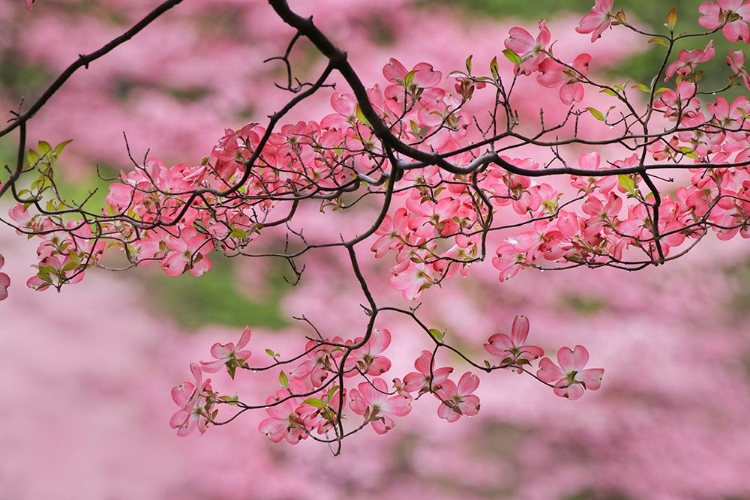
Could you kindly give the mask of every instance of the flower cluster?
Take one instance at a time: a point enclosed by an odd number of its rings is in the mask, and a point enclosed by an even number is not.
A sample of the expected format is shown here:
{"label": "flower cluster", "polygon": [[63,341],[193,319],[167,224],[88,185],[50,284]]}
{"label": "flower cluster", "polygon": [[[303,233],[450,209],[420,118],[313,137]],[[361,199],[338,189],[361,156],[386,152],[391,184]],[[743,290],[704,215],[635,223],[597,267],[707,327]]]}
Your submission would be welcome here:
{"label": "flower cluster", "polygon": [[[415,400],[430,393],[438,400],[437,416],[449,422],[455,422],[463,416],[476,416],[480,409],[480,398],[475,394],[481,379],[471,371],[464,372],[457,382],[451,378],[454,367],[436,365],[435,355],[441,347],[448,346],[441,340],[433,352],[424,349],[414,363],[415,372],[409,372],[401,379],[396,377],[390,385],[380,376],[391,370],[391,361],[384,354],[390,344],[391,336],[388,330],[373,330],[368,339],[362,337],[351,340],[337,338],[308,341],[306,352],[308,359],[288,372],[281,370],[278,375],[281,387],[260,406],[246,405],[236,396],[220,396],[211,391],[210,380],[202,381],[201,371],[213,373],[224,367],[233,380],[237,368],[253,372],[266,371],[295,362],[297,358],[282,361],[276,353],[270,352],[273,362],[266,366],[249,366],[246,362],[252,352],[243,349],[250,341],[251,333],[248,327],[237,344],[216,344],[210,349],[215,361],[190,364],[196,382],[184,382],[172,390],[173,399],[180,409],[172,418],[171,425],[182,437],[197,428],[203,434],[209,424],[222,424],[217,419],[220,404],[225,404],[245,410],[265,407],[268,417],[259,424],[258,430],[274,442],[288,441],[291,445],[308,438],[325,442],[337,441],[370,425],[377,434],[385,434],[396,426],[396,418],[408,415]],[[582,345],[572,350],[562,347],[558,353],[559,367],[547,358],[541,359],[536,377],[554,389],[556,395],[572,399],[579,399],[586,390],[598,390],[601,384],[603,369],[583,369],[588,360],[588,352]],[[510,336],[500,333],[491,336],[485,346],[486,351],[502,360],[498,366],[486,361],[483,366],[472,363],[475,367],[488,373],[501,368],[527,374],[532,362],[545,354],[541,348],[525,344],[529,329],[529,320],[522,314],[514,319]],[[343,411],[347,404],[352,413],[363,418],[355,429],[345,429]],[[363,380],[353,387],[340,387],[340,383],[353,377]]]}

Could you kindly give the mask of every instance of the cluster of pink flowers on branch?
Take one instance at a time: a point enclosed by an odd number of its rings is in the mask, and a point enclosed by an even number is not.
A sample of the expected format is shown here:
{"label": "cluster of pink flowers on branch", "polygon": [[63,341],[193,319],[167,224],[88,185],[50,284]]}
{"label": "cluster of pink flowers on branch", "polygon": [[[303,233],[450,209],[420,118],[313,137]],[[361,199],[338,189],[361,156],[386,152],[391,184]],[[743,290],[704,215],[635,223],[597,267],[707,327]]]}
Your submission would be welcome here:
{"label": "cluster of pink flowers on branch", "polygon": [[[461,417],[478,415],[481,400],[475,393],[481,379],[471,371],[464,372],[457,382],[451,378],[454,367],[437,365],[435,359],[440,349],[456,350],[445,342],[444,333],[432,329],[427,332],[436,344],[432,351],[424,350],[414,363],[415,371],[388,383],[382,376],[391,370],[391,361],[384,354],[391,342],[391,333],[385,329],[374,329],[365,337],[346,340],[339,338],[310,340],[302,356],[286,359],[267,349],[272,362],[263,366],[247,364],[252,352],[243,349],[251,340],[250,328],[246,328],[238,344],[215,344],[211,349],[212,361],[191,364],[194,381],[186,381],[172,389],[173,400],[180,408],[173,416],[170,423],[182,437],[197,429],[202,435],[210,424],[219,425],[232,421],[238,414],[251,409],[265,409],[268,417],[259,423],[258,430],[274,442],[288,441],[291,445],[308,438],[327,443],[336,443],[370,425],[377,434],[384,434],[395,427],[397,418],[409,415],[414,400],[431,393],[438,402],[437,416],[454,423]],[[488,373],[502,368],[530,374],[553,389],[558,396],[578,400],[586,390],[599,390],[603,369],[583,369],[588,360],[588,351],[581,345],[572,350],[564,347],[558,353],[559,367],[548,358],[541,359],[535,376],[529,369],[545,353],[540,347],[525,345],[529,330],[529,321],[524,315],[514,319],[510,337],[500,332],[491,336],[484,348],[492,355],[501,358],[500,364],[484,360],[481,365],[463,356],[475,369]],[[237,368],[254,373],[277,369],[280,388],[261,405],[248,405],[236,395],[220,395],[212,390],[209,379],[204,381],[201,372],[214,373],[224,367],[233,380]],[[362,418],[357,424],[350,424],[352,417],[346,417],[347,406],[352,413]],[[219,420],[220,410],[226,405],[233,416]],[[295,364],[304,356],[311,358],[289,370],[286,366]],[[355,425],[346,429],[345,424]]]}
{"label": "cluster of pink flowers on branch", "polygon": [[[576,30],[597,40],[607,28],[630,29],[669,49],[651,84],[613,85],[595,80],[596,59],[582,52],[569,63],[553,54],[552,33],[542,20],[537,37],[520,27],[511,28],[503,53],[510,65],[492,61],[487,75],[476,74],[469,56],[464,69],[445,75],[425,61],[410,68],[393,58],[383,68],[384,81],[366,89],[346,58],[310,20],[294,14],[283,0],[269,0],[279,16],[315,45],[328,62],[316,80],[295,85],[289,55],[300,36],[294,36],[283,58],[291,99],[264,124],[254,122],[227,131],[201,163],[168,165],[153,157],[144,160],[111,184],[103,212],[62,200],[55,184],[53,165],[67,143],[54,147],[42,141],[19,165],[32,180],[29,189],[11,189],[17,203],[8,213],[18,231],[39,237],[37,274],[26,283],[38,291],[79,281],[88,266],[106,267],[103,255],[111,248],[124,254],[130,267],[157,262],[168,276],[203,274],[211,269],[211,253],[285,259],[298,279],[302,279],[304,254],[337,247],[347,252],[352,273],[363,294],[369,324],[364,335],[348,340],[339,337],[310,339],[301,355],[284,360],[271,350],[272,364],[251,368],[265,371],[298,362],[278,375],[281,388],[262,405],[249,406],[230,396],[217,396],[199,371],[250,369],[249,329],[237,344],[214,345],[212,361],[191,367],[195,379],[172,393],[180,409],[171,422],[183,434],[216,422],[217,407],[223,403],[244,411],[265,407],[269,416],[259,427],[273,441],[297,442],[308,437],[334,443],[370,424],[379,433],[386,433],[409,410],[413,395],[433,394],[439,401],[438,416],[450,421],[479,412],[478,377],[470,371],[451,381],[452,368],[433,366],[438,349],[452,349],[478,370],[509,369],[523,373],[544,353],[540,347],[525,345],[529,324],[523,316],[516,318],[510,335],[492,335],[484,348],[501,362],[478,364],[443,342],[442,333],[423,327],[414,311],[379,305],[360,268],[356,246],[369,244],[375,259],[391,259],[387,282],[408,301],[458,275],[468,276],[474,263],[490,260],[501,282],[526,268],[613,267],[634,270],[680,257],[712,230],[722,239],[750,236],[750,124],[746,123],[748,98],[713,97],[704,109],[700,99],[749,81],[742,51],[733,51],[726,57],[732,72],[726,89],[703,89],[699,66],[715,56],[714,44],[670,57],[675,43],[687,35],[675,34],[676,12],[667,14],[666,33],[647,33],[630,25],[623,11],[613,14],[613,1],[598,0]],[[435,342],[436,350],[420,355],[414,371],[390,385],[381,377],[393,367],[384,353],[392,341],[389,330],[374,328],[375,320],[384,309],[411,317]],[[584,369],[589,353],[579,346],[558,351],[557,363],[542,357],[535,377],[554,388],[557,395],[573,399],[600,387],[601,369]],[[744,4],[728,0],[701,5],[702,25],[735,41],[745,38]],[[332,112],[317,121],[282,122],[292,108],[330,87],[334,72],[343,77],[352,92],[335,89],[328,98]],[[540,95],[558,88],[552,120],[541,113],[538,123],[526,123],[516,110],[520,86],[537,85]],[[368,219],[354,236],[325,239],[296,225],[312,207],[345,227],[359,215]],[[343,414],[346,405],[364,420],[359,427],[345,431]],[[602,133],[590,138],[578,131],[583,120],[600,125]],[[469,110],[490,101],[489,119]],[[684,178],[663,178],[661,171],[676,171]],[[664,76],[675,88],[656,87]],[[363,378],[356,387],[347,380]]]}

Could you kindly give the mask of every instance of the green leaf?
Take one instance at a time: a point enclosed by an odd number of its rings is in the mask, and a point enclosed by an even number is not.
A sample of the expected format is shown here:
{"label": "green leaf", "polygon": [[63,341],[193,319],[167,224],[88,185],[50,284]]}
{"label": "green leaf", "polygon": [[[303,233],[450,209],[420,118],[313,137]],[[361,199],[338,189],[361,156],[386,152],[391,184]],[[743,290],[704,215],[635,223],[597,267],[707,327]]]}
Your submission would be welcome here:
{"label": "green leaf", "polygon": [[663,38],[657,37],[655,37],[648,40],[648,43],[655,43],[660,44],[666,47],[669,47],[669,45],[667,41],[666,42]]}
{"label": "green leaf", "polygon": [[284,388],[288,388],[289,386],[289,379],[287,375],[284,371],[281,371],[279,375],[279,379],[280,385]]}
{"label": "green leaf", "polygon": [[356,116],[358,120],[362,123],[367,126],[370,126],[370,123],[363,113],[359,105],[357,105],[356,108]]}
{"label": "green leaf", "polygon": [[35,150],[31,149],[27,152],[27,160],[29,164],[30,165],[34,165],[38,162],[39,158],[39,156]]}
{"label": "green leaf", "polygon": [[590,112],[593,117],[602,122],[606,120],[605,116],[599,111],[596,109],[592,107],[585,108]]}
{"label": "green leaf", "polygon": [[220,396],[219,399],[220,400],[228,404],[233,406],[237,405],[238,401],[238,397],[237,395],[231,396],[226,395],[224,396]]}
{"label": "green leaf", "polygon": [[339,386],[334,386],[330,389],[329,390],[327,396],[329,401],[330,401],[334,398],[333,397],[339,389]]}
{"label": "green leaf", "polygon": [[442,342],[445,336],[445,331],[441,331],[436,329],[430,329],[429,332],[432,337],[436,340],[440,342]]}
{"label": "green leaf", "polygon": [[407,87],[411,86],[413,82],[416,72],[414,70],[407,73],[404,78],[404,85]]}
{"label": "green leaf", "polygon": [[273,351],[274,350],[269,349],[265,349],[266,354],[273,358],[275,358],[279,355]]}
{"label": "green leaf", "polygon": [[635,191],[635,183],[631,176],[622,174],[618,175],[619,185],[625,189],[629,194],[633,194]]}
{"label": "green leaf", "polygon": [[[516,66],[520,66],[521,62],[522,61],[520,56],[512,50],[510,49],[507,49],[503,50],[503,55],[511,62]],[[493,71],[493,75],[494,77],[494,73]]]}
{"label": "green leaf", "polygon": [[679,151],[687,157],[691,159],[696,159],[700,157],[695,153],[693,148],[687,146],[683,146],[679,148]]}
{"label": "green leaf", "polygon": [[669,30],[673,32],[676,25],[677,20],[677,16],[675,8],[673,7],[669,12],[667,16],[667,20],[666,25]]}
{"label": "green leaf", "polygon": [[472,65],[472,61],[473,55],[471,55],[466,59],[465,66],[466,64],[466,69],[468,74],[471,74]]}
{"label": "green leaf", "polygon": [[[493,58],[490,64],[490,68],[493,79],[496,81],[499,79],[499,75],[497,59],[498,58],[494,57]],[[511,53],[515,54],[512,50]],[[507,50],[505,51],[509,50],[511,49],[505,49]],[[508,57],[507,54],[506,57]],[[520,62],[520,57],[519,60]]]}
{"label": "green leaf", "polygon": [[327,403],[319,399],[315,398],[309,398],[305,400],[304,399],[303,404],[307,404],[314,407],[319,408],[325,408],[329,405]]}
{"label": "green leaf", "polygon": [[617,97],[618,95],[614,90],[607,88],[600,90],[600,92],[613,97]]}
{"label": "green leaf", "polygon": [[48,142],[44,141],[39,141],[38,144],[38,149],[39,153],[42,157],[46,155],[52,151],[52,147],[51,146]]}
{"label": "green leaf", "polygon": [[648,93],[650,92],[650,88],[645,85],[646,84],[639,83],[638,84],[634,84],[631,88],[640,90],[646,93]]}
{"label": "green leaf", "polygon": [[56,157],[59,157],[62,152],[69,143],[73,141],[70,139],[62,142],[57,145],[54,149],[54,153]]}

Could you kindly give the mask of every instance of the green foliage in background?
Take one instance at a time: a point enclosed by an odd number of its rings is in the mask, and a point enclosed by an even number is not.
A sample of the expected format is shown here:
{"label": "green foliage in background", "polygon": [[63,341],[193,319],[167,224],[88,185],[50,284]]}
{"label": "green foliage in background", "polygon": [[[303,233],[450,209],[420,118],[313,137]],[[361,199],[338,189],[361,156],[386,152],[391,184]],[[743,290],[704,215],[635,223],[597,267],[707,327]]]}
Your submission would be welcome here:
{"label": "green foliage in background", "polygon": [[[236,274],[236,262],[215,252],[211,257],[213,267],[211,271],[197,278],[187,273],[177,277],[168,277],[155,268],[144,278],[153,312],[158,313],[166,313],[182,327],[190,330],[194,330],[209,324],[221,324],[241,328],[251,323],[255,327],[264,327],[272,329],[281,329],[288,324],[279,310],[279,303],[285,292],[291,287],[283,278],[283,271],[279,268],[273,268],[269,274],[270,279],[256,300],[250,298],[241,291]],[[241,265],[268,265],[268,261],[247,259]]]}

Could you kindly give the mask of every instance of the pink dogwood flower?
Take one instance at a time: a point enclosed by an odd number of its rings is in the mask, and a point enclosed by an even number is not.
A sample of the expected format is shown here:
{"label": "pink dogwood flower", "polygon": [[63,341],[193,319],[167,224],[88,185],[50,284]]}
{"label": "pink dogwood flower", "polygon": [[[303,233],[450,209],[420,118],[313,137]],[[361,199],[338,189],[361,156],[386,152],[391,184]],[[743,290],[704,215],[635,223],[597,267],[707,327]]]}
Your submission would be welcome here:
{"label": "pink dogwood flower", "polygon": [[401,395],[389,396],[387,383],[382,378],[374,378],[371,383],[365,382],[360,383],[357,389],[352,389],[350,393],[350,407],[354,413],[364,416],[366,423],[370,423],[376,433],[383,435],[395,426],[395,417],[403,417],[411,412],[410,400]]}
{"label": "pink dogwood flower", "polygon": [[743,50],[739,50],[735,51],[729,51],[729,54],[726,58],[726,62],[730,67],[734,74],[741,79],[746,88],[750,89],[750,76],[745,66],[745,56]]}
{"label": "pink dogwood flower", "polygon": [[611,24],[611,19],[614,17],[612,13],[613,4],[613,0],[595,0],[595,5],[590,12],[585,15],[581,20],[575,31],[582,34],[592,33],[591,42],[595,42],[601,35]]}
{"label": "pink dogwood flower", "polygon": [[703,50],[698,49],[690,51],[684,50],[680,51],[678,59],[667,66],[665,74],[665,81],[669,80],[675,73],[682,76],[687,76],[696,71],[698,64],[709,61],[715,56],[715,50],[711,39]]}
{"label": "pink dogwood flower", "polygon": [[[357,372],[353,370],[356,367],[359,372],[369,375],[380,375],[391,368],[391,361],[386,357],[380,355],[389,347],[391,340],[391,335],[388,329],[375,329],[367,342],[360,348],[352,352],[346,359],[345,366],[348,376],[354,376]],[[354,339],[355,343],[361,342],[362,338]]]}
{"label": "pink dogwood flower", "polygon": [[182,230],[179,237],[168,236],[166,240],[166,244],[168,251],[162,263],[162,267],[168,276],[178,276],[182,274],[187,270],[194,276],[199,276],[210,270],[213,265],[207,256],[214,248],[210,239],[207,235],[199,233],[196,229],[190,227]]}
{"label": "pink dogwood flower", "polygon": [[712,30],[722,27],[722,32],[727,39],[733,42],[740,40],[750,44],[750,30],[748,27],[748,21],[750,21],[750,1],[736,0],[717,0],[717,3],[711,2],[704,2],[699,7],[699,12],[702,14],[698,21],[702,27]]}
{"label": "pink dogwood flower", "polygon": [[204,434],[209,423],[209,418],[213,419],[217,413],[213,409],[213,393],[210,383],[211,379],[202,380],[202,372],[200,366],[196,363],[191,363],[190,369],[194,377],[194,382],[186,381],[172,389],[171,394],[173,401],[181,408],[170,418],[170,426],[177,430],[177,435],[183,437],[188,435],[197,428],[200,434]]}
{"label": "pink dogwood flower", "polygon": [[241,350],[249,343],[251,336],[251,329],[246,327],[239,341],[236,346],[231,342],[226,344],[216,343],[211,347],[210,351],[215,360],[207,362],[201,361],[200,363],[203,371],[209,373],[214,373],[225,367],[226,367],[231,378],[234,379],[235,372],[237,367],[248,368],[247,361],[250,357],[252,353],[248,350]]}
{"label": "pink dogwood flower", "polygon": [[437,411],[439,417],[451,422],[455,422],[462,416],[473,416],[479,413],[480,407],[480,399],[473,393],[478,387],[480,381],[478,377],[470,372],[466,372],[462,376],[457,384],[450,380],[446,380],[436,394],[442,402]]}
{"label": "pink dogwood flower", "polygon": [[434,367],[433,354],[429,351],[423,350],[420,356],[414,363],[417,372],[410,372],[404,377],[403,384],[403,389],[407,392],[414,392],[418,391],[420,395],[429,392],[433,392],[439,389],[453,371],[452,367],[444,367],[438,368]]}
{"label": "pink dogwood flower", "polygon": [[554,392],[557,396],[575,400],[583,396],[585,390],[599,390],[604,370],[600,368],[584,369],[589,359],[589,353],[584,346],[578,345],[572,350],[566,347],[560,348],[557,354],[559,366],[548,358],[542,358],[540,362],[537,377],[543,381],[555,385]]}
{"label": "pink dogwood flower", "polygon": [[583,53],[577,56],[571,65],[567,66],[553,59],[546,59],[539,66],[539,70],[542,74],[537,77],[537,81],[542,85],[549,88],[561,86],[559,93],[560,99],[564,104],[569,105],[573,103],[582,101],[584,94],[584,90],[580,80],[587,75],[588,70],[588,66],[591,60],[591,55]]}
{"label": "pink dogwood flower", "polygon": [[551,39],[551,35],[544,20],[540,20],[539,25],[540,32],[535,40],[529,32],[522,28],[518,27],[514,27],[509,30],[509,36],[504,42],[505,47],[513,51],[521,57],[521,62],[518,69],[519,74],[529,75],[538,70],[540,64],[544,59],[546,55],[546,49]]}
{"label": "pink dogwood flower", "polygon": [[290,444],[297,444],[301,439],[306,439],[309,434],[308,426],[301,414],[301,406],[298,398],[290,396],[295,393],[302,393],[307,391],[304,385],[297,381],[292,381],[288,389],[280,389],[275,397],[271,395],[266,401],[266,405],[271,405],[265,410],[270,417],[260,422],[258,430],[276,444],[285,439]]}
{"label": "pink dogwood flower", "polygon": [[522,373],[521,365],[525,365],[530,364],[530,361],[538,358],[544,355],[543,349],[536,346],[525,345],[526,340],[529,332],[530,324],[528,318],[524,315],[517,315],[514,319],[512,324],[510,337],[509,335],[502,333],[493,334],[484,345],[485,350],[489,353],[502,359],[502,364],[515,365],[514,371],[518,373]]}

